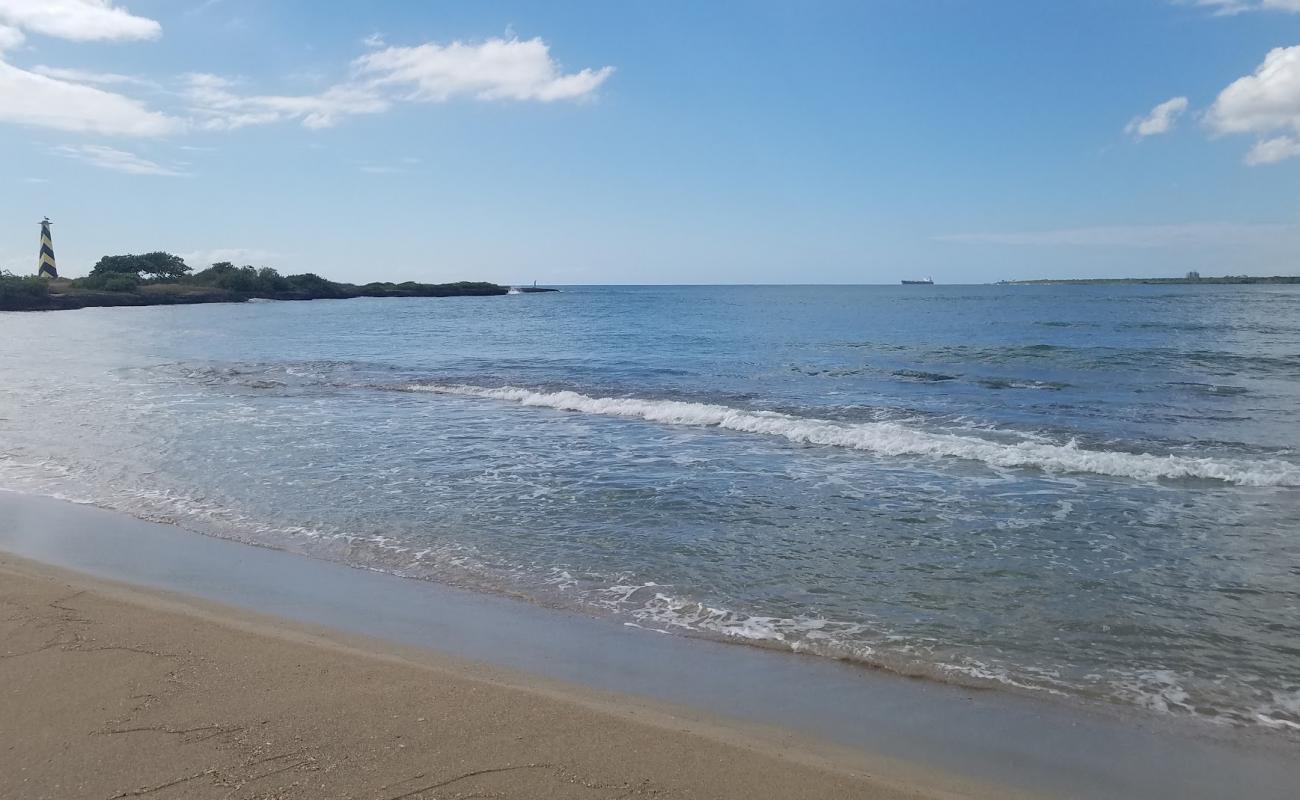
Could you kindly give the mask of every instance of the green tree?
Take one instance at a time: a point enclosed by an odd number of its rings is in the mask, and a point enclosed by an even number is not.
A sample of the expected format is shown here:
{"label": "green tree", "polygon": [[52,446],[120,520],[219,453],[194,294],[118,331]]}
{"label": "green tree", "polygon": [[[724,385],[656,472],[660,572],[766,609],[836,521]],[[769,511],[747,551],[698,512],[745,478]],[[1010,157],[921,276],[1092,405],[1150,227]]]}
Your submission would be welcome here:
{"label": "green tree", "polygon": [[180,257],[166,252],[157,251],[140,255],[135,254],[107,256],[102,257],[91,270],[90,277],[104,279],[113,275],[133,275],[138,278],[159,281],[174,281],[180,279],[192,270]]}
{"label": "green tree", "polygon": [[178,256],[159,251],[145,254],[139,257],[142,263],[140,271],[143,275],[158,281],[170,280],[175,281],[185,276],[192,269]]}
{"label": "green tree", "polygon": [[268,267],[264,267],[258,270],[258,279],[261,291],[270,292],[281,292],[289,290],[290,286],[289,282],[273,268]]}
{"label": "green tree", "polygon": [[139,257],[134,255],[118,255],[114,256],[105,256],[100,259],[91,270],[90,276],[104,277],[120,274],[130,274],[139,275],[140,269]]}

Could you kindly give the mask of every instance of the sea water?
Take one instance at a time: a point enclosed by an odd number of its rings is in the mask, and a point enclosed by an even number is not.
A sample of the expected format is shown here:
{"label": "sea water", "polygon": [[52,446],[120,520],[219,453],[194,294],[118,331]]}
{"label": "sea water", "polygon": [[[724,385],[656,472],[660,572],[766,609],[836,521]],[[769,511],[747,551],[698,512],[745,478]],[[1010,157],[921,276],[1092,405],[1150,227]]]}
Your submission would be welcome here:
{"label": "sea water", "polygon": [[377,299],[0,314],[0,487],[88,502],[203,533],[598,614],[652,631],[714,637],[834,658],[921,677],[1143,709],[1288,736],[1300,735],[1300,288],[1257,286],[567,287],[562,293],[438,299]]}

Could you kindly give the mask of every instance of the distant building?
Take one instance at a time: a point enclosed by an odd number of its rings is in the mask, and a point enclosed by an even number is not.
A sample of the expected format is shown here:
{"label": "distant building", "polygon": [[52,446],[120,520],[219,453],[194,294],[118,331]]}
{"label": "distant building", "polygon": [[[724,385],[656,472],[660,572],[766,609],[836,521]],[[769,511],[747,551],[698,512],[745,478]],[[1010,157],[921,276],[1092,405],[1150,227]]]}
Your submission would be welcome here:
{"label": "distant building", "polygon": [[50,229],[51,222],[46,216],[41,223],[40,255],[38,261],[38,277],[54,279],[58,276]]}
{"label": "distant building", "polygon": [[1193,270],[1186,273],[1185,279],[1190,280],[1194,280],[1192,281],[1200,280],[1201,277],[1198,271]]}

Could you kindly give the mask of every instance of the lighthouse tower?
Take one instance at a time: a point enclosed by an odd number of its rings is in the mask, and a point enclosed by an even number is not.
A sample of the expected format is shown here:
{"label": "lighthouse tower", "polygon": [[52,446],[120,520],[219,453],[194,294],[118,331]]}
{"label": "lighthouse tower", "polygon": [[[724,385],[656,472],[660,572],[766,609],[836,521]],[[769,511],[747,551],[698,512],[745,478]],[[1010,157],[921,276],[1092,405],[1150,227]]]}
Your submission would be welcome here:
{"label": "lighthouse tower", "polygon": [[58,277],[50,229],[51,222],[46,216],[40,224],[41,228],[41,238],[40,253],[38,263],[38,277],[53,278]]}

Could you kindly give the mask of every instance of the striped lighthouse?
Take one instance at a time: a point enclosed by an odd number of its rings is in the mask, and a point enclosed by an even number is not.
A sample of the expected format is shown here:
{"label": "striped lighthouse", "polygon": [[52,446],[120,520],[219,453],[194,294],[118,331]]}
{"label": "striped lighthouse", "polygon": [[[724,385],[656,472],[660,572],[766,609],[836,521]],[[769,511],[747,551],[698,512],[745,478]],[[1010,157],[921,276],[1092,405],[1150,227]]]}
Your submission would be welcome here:
{"label": "striped lighthouse", "polygon": [[51,222],[46,216],[41,223],[40,253],[38,263],[38,277],[53,278],[58,277],[50,229]]}

